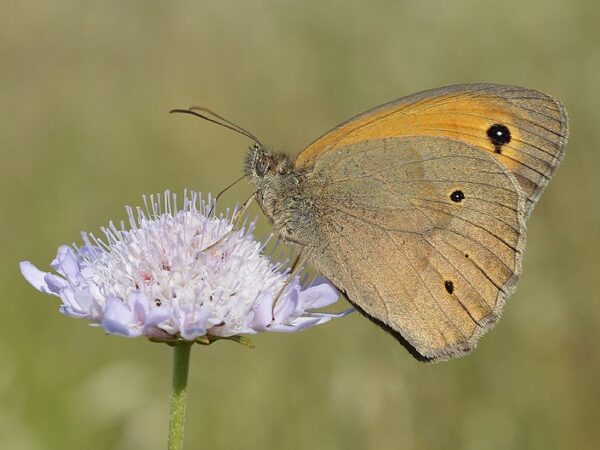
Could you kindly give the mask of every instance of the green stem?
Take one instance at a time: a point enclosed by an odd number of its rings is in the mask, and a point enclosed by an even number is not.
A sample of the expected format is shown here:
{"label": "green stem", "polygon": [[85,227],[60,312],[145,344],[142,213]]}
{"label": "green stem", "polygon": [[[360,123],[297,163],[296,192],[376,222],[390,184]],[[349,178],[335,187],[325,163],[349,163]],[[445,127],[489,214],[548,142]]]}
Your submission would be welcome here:
{"label": "green stem", "polygon": [[168,450],[181,450],[183,446],[183,442],[187,388],[188,374],[190,354],[192,342],[181,342],[174,346],[173,372],[170,411],[170,417],[168,443]]}

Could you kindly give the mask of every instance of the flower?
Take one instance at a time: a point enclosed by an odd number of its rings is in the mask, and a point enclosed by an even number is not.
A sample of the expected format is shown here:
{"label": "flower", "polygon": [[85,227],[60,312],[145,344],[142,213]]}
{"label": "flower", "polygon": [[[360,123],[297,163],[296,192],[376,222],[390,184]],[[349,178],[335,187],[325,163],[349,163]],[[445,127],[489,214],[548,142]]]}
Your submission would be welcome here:
{"label": "flower", "polygon": [[339,294],[328,282],[321,281],[303,289],[297,275],[288,281],[290,271],[271,261],[262,253],[265,245],[253,239],[254,222],[242,230],[233,230],[232,220],[228,217],[211,215],[209,205],[198,193],[184,193],[183,209],[178,209],[176,195],[168,192],[144,198],[145,209],[126,207],[130,229],[123,222],[118,229],[112,222],[102,230],[106,239],[82,232],[83,246],[61,246],[51,265],[56,273],[43,272],[27,261],[20,262],[21,272],[28,282],[41,292],[57,296],[62,300],[60,311],[67,316],[87,319],[108,333],[129,337],[144,336],[157,340],[182,339],[192,341],[204,336],[228,337],[265,331],[292,332],[308,328],[347,314],[350,310],[338,314],[312,311],[336,303]]}

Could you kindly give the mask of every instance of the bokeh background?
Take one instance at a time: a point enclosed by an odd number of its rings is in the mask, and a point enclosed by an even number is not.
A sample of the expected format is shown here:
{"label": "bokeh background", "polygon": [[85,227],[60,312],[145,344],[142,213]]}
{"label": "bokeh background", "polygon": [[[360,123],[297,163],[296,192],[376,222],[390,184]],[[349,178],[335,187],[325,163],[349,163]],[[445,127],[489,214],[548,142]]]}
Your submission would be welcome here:
{"label": "bokeh background", "polygon": [[[529,221],[529,236],[520,288],[510,300],[500,324],[466,359],[426,366],[413,360],[394,340],[358,315],[300,334],[257,336],[255,351],[227,342],[195,349],[192,356],[186,449],[596,449],[600,444],[600,56],[597,21],[600,9],[595,1],[555,0],[484,2],[477,0],[438,1],[278,0],[179,2],[91,2],[59,0],[2,3],[0,23],[0,281],[3,295],[0,316],[0,449],[164,449],[166,437],[171,354],[166,346],[108,336],[82,322],[60,316],[56,299],[35,292],[20,276],[17,263],[24,258],[46,268],[60,244],[77,241],[80,230],[96,231],[110,219],[124,219],[124,204],[139,204],[142,193],[189,189],[216,192],[239,176],[248,140],[222,128],[187,117],[167,115],[169,108],[206,104],[253,131],[274,148],[293,153],[342,120],[375,105],[420,90],[460,82],[501,82],[536,88],[564,100],[570,114],[571,136],[566,158]],[[222,206],[242,201],[252,190],[242,184],[226,194]],[[263,219],[258,234],[270,232]]]}

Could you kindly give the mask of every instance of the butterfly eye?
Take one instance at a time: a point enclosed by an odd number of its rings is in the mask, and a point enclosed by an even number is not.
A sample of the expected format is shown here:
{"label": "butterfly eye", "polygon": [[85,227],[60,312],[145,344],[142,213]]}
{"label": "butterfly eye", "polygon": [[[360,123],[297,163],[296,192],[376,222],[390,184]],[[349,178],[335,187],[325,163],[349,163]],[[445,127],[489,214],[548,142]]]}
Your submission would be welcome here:
{"label": "butterfly eye", "polygon": [[269,169],[271,165],[271,162],[272,158],[268,155],[261,155],[256,161],[255,166],[256,172],[258,176],[264,176]]}

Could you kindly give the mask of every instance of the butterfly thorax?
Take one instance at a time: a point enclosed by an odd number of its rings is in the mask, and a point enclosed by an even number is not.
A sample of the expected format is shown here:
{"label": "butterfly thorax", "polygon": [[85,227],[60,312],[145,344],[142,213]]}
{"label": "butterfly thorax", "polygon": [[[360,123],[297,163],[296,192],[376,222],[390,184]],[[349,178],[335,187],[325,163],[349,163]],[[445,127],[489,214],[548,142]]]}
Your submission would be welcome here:
{"label": "butterfly thorax", "polygon": [[246,174],[250,181],[256,188],[256,200],[264,214],[272,223],[276,231],[283,240],[301,243],[306,242],[309,237],[307,227],[302,225],[309,221],[313,205],[311,201],[307,196],[303,188],[305,177],[304,172],[294,170],[293,164],[289,157],[282,153],[274,153],[256,144],[249,152],[246,160],[245,169]]}

